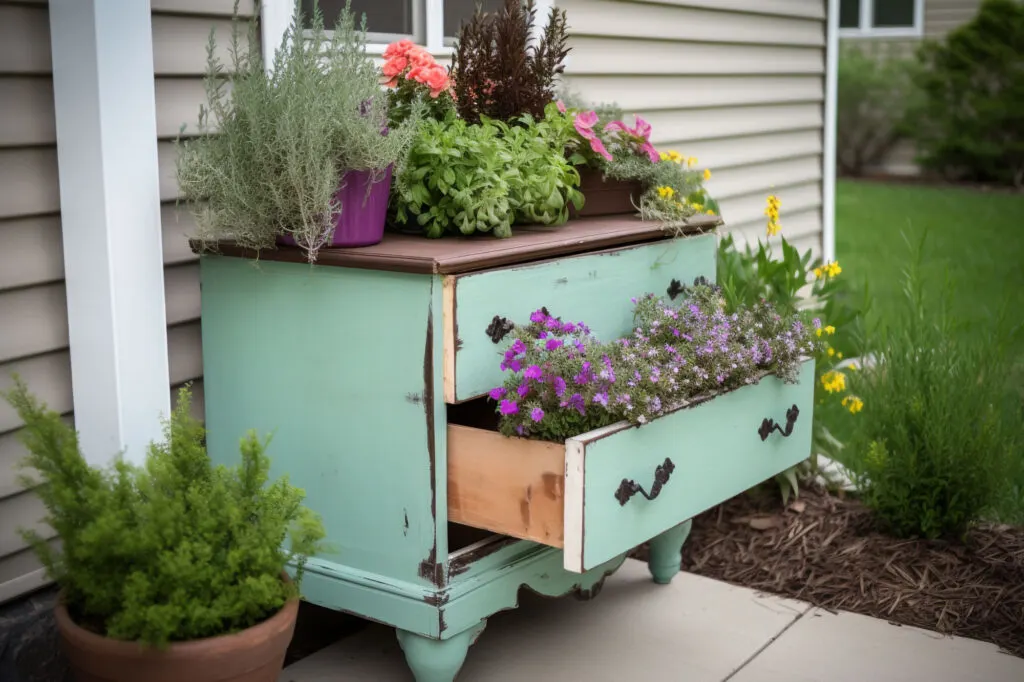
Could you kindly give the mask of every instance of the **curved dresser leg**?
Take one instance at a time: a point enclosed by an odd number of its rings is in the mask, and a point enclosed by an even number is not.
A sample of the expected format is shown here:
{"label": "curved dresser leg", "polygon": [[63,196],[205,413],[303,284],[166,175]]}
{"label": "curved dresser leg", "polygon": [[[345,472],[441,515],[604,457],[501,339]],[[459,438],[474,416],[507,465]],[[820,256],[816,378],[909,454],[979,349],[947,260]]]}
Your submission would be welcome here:
{"label": "curved dresser leg", "polygon": [[484,629],[486,622],[482,620],[479,624],[446,640],[437,640],[399,629],[396,630],[397,639],[405,655],[406,661],[417,682],[453,682],[464,663],[469,648]]}
{"label": "curved dresser leg", "polygon": [[649,541],[649,549],[648,568],[656,584],[668,584],[676,574],[680,571],[682,558],[681,550],[691,530],[692,520],[687,521],[664,532]]}

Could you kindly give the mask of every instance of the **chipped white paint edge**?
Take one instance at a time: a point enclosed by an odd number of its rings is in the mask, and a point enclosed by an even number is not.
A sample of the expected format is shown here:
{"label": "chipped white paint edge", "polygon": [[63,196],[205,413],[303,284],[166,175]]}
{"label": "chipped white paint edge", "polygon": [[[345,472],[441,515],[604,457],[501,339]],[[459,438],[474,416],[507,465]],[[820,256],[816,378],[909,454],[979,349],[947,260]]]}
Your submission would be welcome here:
{"label": "chipped white paint edge", "polygon": [[575,573],[584,573],[584,568],[585,466],[586,446],[584,442],[569,438],[566,442],[565,464],[563,540],[564,570]]}
{"label": "chipped white paint edge", "polygon": [[167,331],[165,311],[151,13],[148,2],[112,3],[101,0],[52,0],[49,9],[63,244],[75,419],[83,455],[90,464],[107,465],[122,451],[129,462],[143,462],[149,442],[162,439],[161,419],[170,413]]}

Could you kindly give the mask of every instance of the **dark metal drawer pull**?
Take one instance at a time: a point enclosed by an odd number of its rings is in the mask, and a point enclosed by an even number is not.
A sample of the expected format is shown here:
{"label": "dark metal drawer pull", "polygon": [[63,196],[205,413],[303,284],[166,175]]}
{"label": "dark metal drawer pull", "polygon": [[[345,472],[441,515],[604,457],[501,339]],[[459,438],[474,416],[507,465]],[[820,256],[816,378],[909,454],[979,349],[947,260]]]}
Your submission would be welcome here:
{"label": "dark metal drawer pull", "polygon": [[786,424],[784,429],[781,427],[770,418],[765,418],[762,422],[758,430],[761,440],[765,441],[774,430],[778,430],[783,437],[787,437],[791,435],[799,413],[799,408],[795,404],[786,411]]}
{"label": "dark metal drawer pull", "polygon": [[656,467],[653,484],[650,493],[646,492],[639,484],[632,480],[624,478],[615,493],[615,498],[619,501],[620,506],[624,506],[636,493],[640,493],[645,499],[652,500],[658,497],[663,487],[668,481],[671,474],[674,470],[676,465],[667,457],[663,464]]}
{"label": "dark metal drawer pull", "polygon": [[509,333],[513,330],[514,324],[505,318],[495,315],[486,330],[486,334],[489,336],[493,343],[497,344]]}

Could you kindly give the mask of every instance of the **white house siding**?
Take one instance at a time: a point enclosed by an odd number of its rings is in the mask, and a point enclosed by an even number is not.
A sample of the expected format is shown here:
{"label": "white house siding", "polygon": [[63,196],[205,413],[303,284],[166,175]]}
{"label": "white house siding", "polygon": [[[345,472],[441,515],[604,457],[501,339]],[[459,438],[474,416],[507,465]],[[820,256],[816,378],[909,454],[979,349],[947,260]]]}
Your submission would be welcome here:
{"label": "white house siding", "polygon": [[[62,248],[48,14],[46,1],[0,2],[0,260],[0,390],[9,387],[12,373],[18,373],[38,397],[72,420],[72,396]],[[160,169],[170,376],[175,386],[194,379],[195,413],[203,414],[198,267],[184,236],[193,226],[187,211],[174,205],[178,192],[174,177],[174,140],[182,123],[194,126],[199,104],[205,100],[202,87],[206,45],[211,25],[227,39],[233,0],[152,0],[156,103]],[[17,435],[22,423],[4,400],[0,405],[0,603],[43,585],[45,579],[36,560],[16,531],[20,527],[37,527],[44,510],[35,495],[20,486],[15,465],[25,454]]]}
{"label": "white house siding", "polygon": [[[953,30],[973,19],[979,8],[982,0],[924,0],[924,10],[923,37],[927,39],[940,39]],[[907,176],[919,175],[921,171],[915,160],[916,152],[913,142],[901,139],[876,167],[870,170],[894,175]],[[862,45],[867,48],[879,47],[890,49],[894,56],[913,57],[915,51],[921,42],[921,38],[896,38],[874,37],[856,38],[847,37],[839,39],[844,43]]]}
{"label": "white house siding", "polygon": [[639,113],[653,125],[653,141],[659,149],[675,149],[713,171],[707,189],[719,200],[728,229],[746,240],[764,236],[766,195],[775,191],[781,199],[783,234],[799,248],[822,252],[823,145],[826,25],[826,0],[657,0],[649,2],[602,0],[558,0],[557,5],[567,10],[573,43],[566,69],[570,88],[592,102],[617,103],[628,114]]}

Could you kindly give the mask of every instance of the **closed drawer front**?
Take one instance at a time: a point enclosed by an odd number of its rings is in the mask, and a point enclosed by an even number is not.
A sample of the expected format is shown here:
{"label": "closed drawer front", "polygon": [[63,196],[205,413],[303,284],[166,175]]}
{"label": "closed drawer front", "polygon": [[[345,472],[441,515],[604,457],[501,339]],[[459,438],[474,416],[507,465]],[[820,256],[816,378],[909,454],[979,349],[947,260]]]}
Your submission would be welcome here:
{"label": "closed drawer front", "polygon": [[483,395],[502,382],[501,355],[511,340],[506,337],[495,340],[489,332],[495,318],[526,325],[532,312],[542,307],[565,320],[586,323],[598,338],[609,339],[627,334],[632,327],[632,297],[650,293],[665,295],[673,278],[687,284],[699,275],[714,280],[716,239],[714,233],[685,238],[659,241],[521,266],[493,269],[470,274],[445,276],[443,280],[444,325],[444,395],[447,403],[461,402]]}
{"label": "closed drawer front", "polygon": [[[814,362],[804,362],[798,384],[785,384],[771,375],[758,383],[676,411],[639,428],[621,424],[586,433],[561,444],[505,438],[493,432],[453,425],[448,430],[448,486],[449,520],[564,549],[564,567],[578,573],[598,565],[805,459],[810,453],[813,400]],[[762,422],[769,418],[779,425],[762,439]],[[787,436],[787,412],[795,406],[798,413]],[[661,485],[655,485],[661,467]]]}

